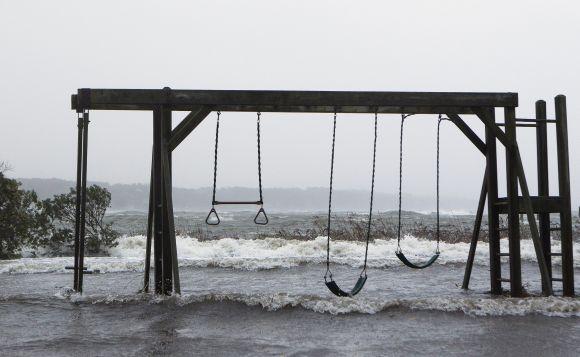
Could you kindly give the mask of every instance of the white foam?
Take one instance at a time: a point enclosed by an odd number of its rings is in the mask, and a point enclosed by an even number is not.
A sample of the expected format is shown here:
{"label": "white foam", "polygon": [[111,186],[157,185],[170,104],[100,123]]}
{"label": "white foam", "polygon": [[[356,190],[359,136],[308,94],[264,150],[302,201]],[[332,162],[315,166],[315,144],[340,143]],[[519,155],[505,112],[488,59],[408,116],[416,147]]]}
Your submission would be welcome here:
{"label": "white foam", "polygon": [[[188,237],[180,236],[177,240],[177,247],[180,264],[198,266],[214,266],[244,269],[265,269],[296,266],[300,264],[325,262],[326,257],[326,237],[319,237],[313,240],[297,240],[278,238],[255,239],[251,240],[224,238],[219,240],[203,241]],[[399,265],[400,261],[394,255],[397,245],[396,239],[378,239],[369,245],[368,266],[375,268],[383,268]],[[365,248],[364,242],[332,241],[330,259],[335,263],[358,267],[362,266]],[[142,258],[145,251],[145,237],[141,236],[123,237],[117,246],[111,250],[111,255],[120,258]],[[450,264],[465,263],[469,250],[469,243],[445,243],[440,243],[441,254],[437,264]],[[436,242],[406,236],[401,243],[405,252],[420,259],[428,259],[434,253]],[[521,240],[521,256],[524,261],[537,262],[532,240]],[[487,243],[479,242],[475,262],[480,265],[489,265],[489,247]],[[580,243],[574,242],[575,267],[580,267]],[[508,239],[501,239],[501,251],[508,251]],[[552,251],[559,251],[559,242],[553,242]],[[553,257],[554,265],[560,264],[560,258]]]}
{"label": "white foam", "polygon": [[[319,237],[313,240],[294,240],[278,238],[272,238],[248,240],[226,238],[208,241],[200,241],[194,238],[179,236],[177,240],[177,248],[180,266],[207,267],[221,267],[252,270],[261,269],[286,268],[304,264],[316,264],[324,262],[326,258],[326,237]],[[119,239],[118,246],[110,250],[110,257],[85,257],[85,265],[93,269],[98,269],[102,272],[134,271],[143,270],[143,259],[145,252],[145,236],[127,236]],[[0,261],[0,273],[21,273],[64,272],[65,265],[72,265],[73,260],[70,256],[62,258],[28,258]],[[358,267],[362,266],[365,247],[363,242],[335,241],[331,245],[331,259],[334,263]],[[369,247],[368,265],[372,268],[386,268],[401,264],[394,254],[397,241],[393,239],[375,240]],[[436,264],[462,264],[466,261],[469,249],[469,243],[441,243],[441,254]],[[435,242],[408,236],[401,243],[406,254],[421,259],[428,259],[435,251]],[[535,252],[531,240],[521,240],[521,256],[524,261],[536,262]],[[489,258],[488,244],[481,242],[478,246],[474,264],[487,265]],[[574,242],[574,267],[580,267],[580,243]],[[501,251],[508,251],[508,240],[504,238],[501,242]],[[559,242],[553,242],[553,251],[559,251]],[[554,265],[560,264],[560,258],[554,257]]]}
{"label": "white foam", "polygon": [[358,296],[354,298],[323,297],[312,295],[268,294],[239,294],[207,293],[186,295],[174,297],[164,297],[142,294],[124,296],[120,295],[102,295],[84,296],[72,293],[68,290],[63,293],[57,293],[56,298],[77,302],[96,304],[156,303],[168,303],[183,307],[192,304],[219,302],[236,302],[251,306],[259,306],[268,311],[299,307],[319,313],[339,314],[358,313],[372,314],[397,309],[419,311],[461,312],[468,315],[477,316],[521,316],[535,314],[557,317],[580,317],[580,299],[576,298],[552,297],[510,298],[446,297],[433,297],[406,299],[370,298]]}

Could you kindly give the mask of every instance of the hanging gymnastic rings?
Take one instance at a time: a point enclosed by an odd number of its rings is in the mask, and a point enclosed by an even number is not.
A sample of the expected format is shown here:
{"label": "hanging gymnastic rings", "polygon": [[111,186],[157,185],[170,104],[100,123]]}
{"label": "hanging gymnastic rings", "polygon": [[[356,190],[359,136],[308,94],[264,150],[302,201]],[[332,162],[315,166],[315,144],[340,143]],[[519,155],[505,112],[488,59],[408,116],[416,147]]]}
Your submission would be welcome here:
{"label": "hanging gymnastic rings", "polygon": [[[221,221],[214,207],[212,205],[212,207],[208,214],[206,218],[205,223],[209,225],[219,225]],[[214,216],[216,220],[214,221],[213,221],[209,219],[213,216],[212,215]]]}
{"label": "hanging gymnastic rings", "polygon": [[[258,225],[267,225],[269,222],[268,217],[263,207],[260,207],[260,208],[255,217],[254,218],[254,223]],[[264,220],[259,220],[260,215],[264,216]]]}

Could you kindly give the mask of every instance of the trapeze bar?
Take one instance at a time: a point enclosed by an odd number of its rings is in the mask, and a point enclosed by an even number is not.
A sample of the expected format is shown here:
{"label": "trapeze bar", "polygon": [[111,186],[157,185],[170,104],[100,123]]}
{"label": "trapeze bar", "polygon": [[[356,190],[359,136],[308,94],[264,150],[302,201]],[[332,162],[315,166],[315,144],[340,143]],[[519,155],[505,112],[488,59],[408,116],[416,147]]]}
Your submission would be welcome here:
{"label": "trapeze bar", "polygon": [[263,202],[261,201],[213,201],[212,205],[263,205]]}

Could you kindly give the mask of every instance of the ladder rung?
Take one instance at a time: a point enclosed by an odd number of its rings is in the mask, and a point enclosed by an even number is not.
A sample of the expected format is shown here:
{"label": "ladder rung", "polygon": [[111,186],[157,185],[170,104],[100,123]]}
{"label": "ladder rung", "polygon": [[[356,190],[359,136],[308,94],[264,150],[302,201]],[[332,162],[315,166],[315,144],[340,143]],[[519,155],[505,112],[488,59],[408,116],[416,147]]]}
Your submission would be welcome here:
{"label": "ladder rung", "polygon": [[[538,125],[533,123],[529,123],[527,124],[517,124],[514,126],[519,127],[535,127]],[[503,123],[497,123],[498,126],[505,126],[505,124]]]}
{"label": "ladder rung", "polygon": [[561,278],[553,278],[550,280],[558,282],[562,282],[564,280]]}
{"label": "ladder rung", "polygon": [[510,253],[499,253],[499,256],[502,257],[509,257],[510,255]]}
{"label": "ladder rung", "polygon": [[550,227],[550,231],[557,231],[561,230],[561,227]]}
{"label": "ladder rung", "polygon": [[504,278],[502,278],[497,279],[501,282],[509,282],[512,280]]}
{"label": "ladder rung", "polygon": [[498,228],[497,231],[508,231],[508,227],[504,227],[502,228]]}
{"label": "ladder rung", "polygon": [[550,256],[562,256],[562,253],[549,253]]}
{"label": "ladder rung", "polygon": [[556,120],[552,119],[537,119],[519,118],[515,118],[516,123],[517,122],[521,122],[538,123],[542,122],[551,123],[556,123]]}

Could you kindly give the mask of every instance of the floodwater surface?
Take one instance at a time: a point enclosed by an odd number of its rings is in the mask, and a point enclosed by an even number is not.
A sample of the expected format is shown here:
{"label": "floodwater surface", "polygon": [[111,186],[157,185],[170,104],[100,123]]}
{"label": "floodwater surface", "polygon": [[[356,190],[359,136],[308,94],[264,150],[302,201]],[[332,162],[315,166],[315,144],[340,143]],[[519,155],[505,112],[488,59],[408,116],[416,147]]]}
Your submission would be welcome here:
{"label": "floodwater surface", "polygon": [[[313,240],[292,240],[279,238],[199,240],[188,237],[177,237],[182,294],[178,296],[160,297],[139,292],[143,285],[143,260],[145,240],[142,236],[123,237],[108,257],[88,257],[85,264],[101,273],[85,276],[84,294],[71,292],[72,274],[63,267],[72,264],[72,258],[25,258],[0,262],[0,343],[2,355],[79,355],[88,356],[121,355],[136,356],[161,354],[182,355],[306,355],[310,356],[445,355],[580,356],[580,298],[540,297],[539,274],[531,242],[522,240],[523,278],[528,298],[493,297],[489,295],[488,247],[484,242],[479,244],[469,291],[460,289],[469,245],[465,243],[441,243],[441,256],[432,267],[422,270],[408,269],[395,256],[396,240],[374,240],[369,249],[368,281],[362,292],[355,297],[341,298],[333,296],[324,285],[326,237],[319,237]],[[339,285],[346,290],[352,288],[361,270],[365,244],[359,242],[337,241],[332,244],[331,269]],[[402,243],[410,259],[427,260],[434,251],[435,243],[407,236]],[[576,278],[580,276],[580,244],[574,246]],[[554,260],[554,276],[559,274],[559,261]],[[561,295],[561,285],[555,282],[556,294]],[[503,261],[504,275],[507,278],[507,261]],[[507,241],[501,241],[502,249],[507,249]]]}

